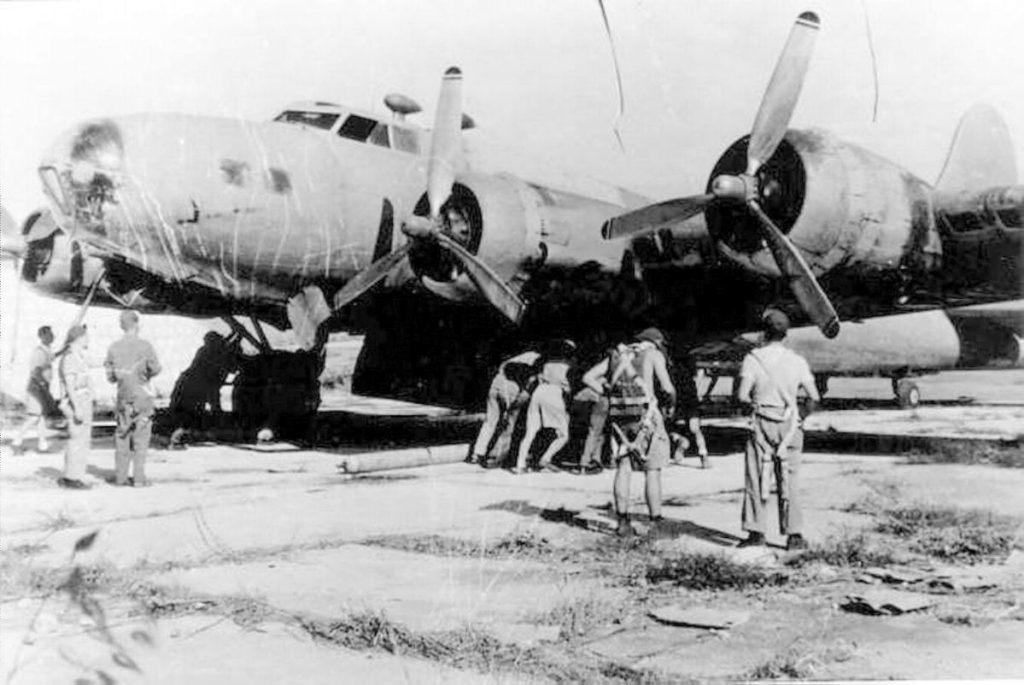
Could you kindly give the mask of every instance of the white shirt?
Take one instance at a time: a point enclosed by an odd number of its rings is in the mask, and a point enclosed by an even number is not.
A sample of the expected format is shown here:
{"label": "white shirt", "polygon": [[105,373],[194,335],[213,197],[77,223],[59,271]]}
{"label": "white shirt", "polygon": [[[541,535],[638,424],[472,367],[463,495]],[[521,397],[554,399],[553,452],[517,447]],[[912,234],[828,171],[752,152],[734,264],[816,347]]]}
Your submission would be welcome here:
{"label": "white shirt", "polygon": [[[741,379],[750,379],[752,383],[751,400],[755,405],[763,407],[784,407],[788,405],[782,394],[782,390],[794,401],[797,397],[797,393],[801,385],[808,388],[814,388],[814,379],[808,364],[804,358],[778,342],[773,342],[751,352],[744,358],[740,373]],[[765,367],[771,370],[770,378]]]}

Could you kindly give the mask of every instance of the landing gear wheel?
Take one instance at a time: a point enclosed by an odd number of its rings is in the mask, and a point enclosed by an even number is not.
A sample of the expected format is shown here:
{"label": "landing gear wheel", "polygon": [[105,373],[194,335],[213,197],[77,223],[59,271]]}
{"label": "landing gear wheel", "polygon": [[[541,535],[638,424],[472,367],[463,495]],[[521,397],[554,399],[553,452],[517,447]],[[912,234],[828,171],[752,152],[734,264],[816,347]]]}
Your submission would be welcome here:
{"label": "landing gear wheel", "polygon": [[907,379],[893,379],[893,385],[894,393],[900,408],[915,408],[919,405],[921,397],[920,388],[913,380]]}

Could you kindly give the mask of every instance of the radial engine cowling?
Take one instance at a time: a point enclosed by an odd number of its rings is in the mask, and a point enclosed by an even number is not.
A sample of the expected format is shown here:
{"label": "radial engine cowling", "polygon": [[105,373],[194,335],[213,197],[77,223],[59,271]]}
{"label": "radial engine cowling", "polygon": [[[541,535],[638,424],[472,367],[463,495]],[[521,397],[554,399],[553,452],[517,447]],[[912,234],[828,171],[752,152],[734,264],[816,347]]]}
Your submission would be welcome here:
{"label": "radial engine cowling", "polygon": [[[922,180],[887,160],[864,149],[843,142],[820,130],[802,131],[790,130],[771,159],[757,172],[760,205],[803,254],[811,269],[819,276],[840,269],[862,272],[893,270],[905,264],[928,268],[937,265],[942,251],[930,204],[930,189]],[[721,201],[711,204],[706,211],[708,229],[726,256],[755,271],[771,276],[781,275],[761,236],[756,218],[739,203]],[[718,161],[709,180],[708,193],[713,180],[722,174],[740,174],[745,170],[748,136],[736,141]]]}

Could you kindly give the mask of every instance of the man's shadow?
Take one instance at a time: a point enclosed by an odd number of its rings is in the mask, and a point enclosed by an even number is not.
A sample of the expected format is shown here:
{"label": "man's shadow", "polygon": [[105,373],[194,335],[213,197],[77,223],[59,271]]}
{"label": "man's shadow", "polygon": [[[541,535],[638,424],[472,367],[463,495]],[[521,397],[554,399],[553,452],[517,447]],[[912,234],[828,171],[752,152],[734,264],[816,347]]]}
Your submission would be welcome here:
{"label": "man's shadow", "polygon": [[[541,508],[525,500],[507,500],[482,507],[484,511],[506,511],[526,517],[538,517],[545,521],[583,528],[590,529],[586,520],[579,517],[580,512],[562,508],[556,509]],[[687,520],[664,519],[659,528],[665,538],[674,538],[686,536],[706,541],[724,547],[732,547],[743,539],[730,533],[698,524]],[[634,520],[649,521],[648,516],[633,516]]]}

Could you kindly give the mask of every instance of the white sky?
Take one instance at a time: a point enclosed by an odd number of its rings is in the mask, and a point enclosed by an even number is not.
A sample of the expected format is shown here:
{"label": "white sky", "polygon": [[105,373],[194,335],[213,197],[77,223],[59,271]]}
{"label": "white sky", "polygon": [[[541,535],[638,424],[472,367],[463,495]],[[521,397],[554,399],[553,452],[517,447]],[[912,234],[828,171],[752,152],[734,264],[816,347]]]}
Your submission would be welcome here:
{"label": "white sky", "polygon": [[[989,101],[1002,111],[1017,141],[1017,158],[1024,160],[1024,52],[1021,48],[1024,3],[1017,0],[801,0],[605,0],[623,72],[626,109],[620,128],[627,150],[621,153],[612,132],[617,100],[613,68],[597,0],[516,0],[512,3],[457,0],[367,0],[283,2],[268,0],[186,0],[153,2],[98,0],[7,1],[0,1],[0,200],[20,220],[43,200],[34,168],[42,152],[60,131],[85,118],[142,111],[172,111],[259,119],[271,116],[285,103],[299,99],[328,99],[385,112],[380,100],[386,92],[401,91],[421,101],[429,123],[442,70],[455,63],[465,72],[465,108],[479,123],[473,136],[499,167],[514,170],[559,168],[617,182],[661,198],[702,191],[709,169],[723,148],[749,129],[775,60],[796,15],[804,9],[818,10],[823,24],[793,128],[820,126],[897,161],[930,182],[937,176],[959,116],[972,102]],[[873,88],[864,14],[870,15],[878,61],[880,104],[877,124],[871,121]]]}

